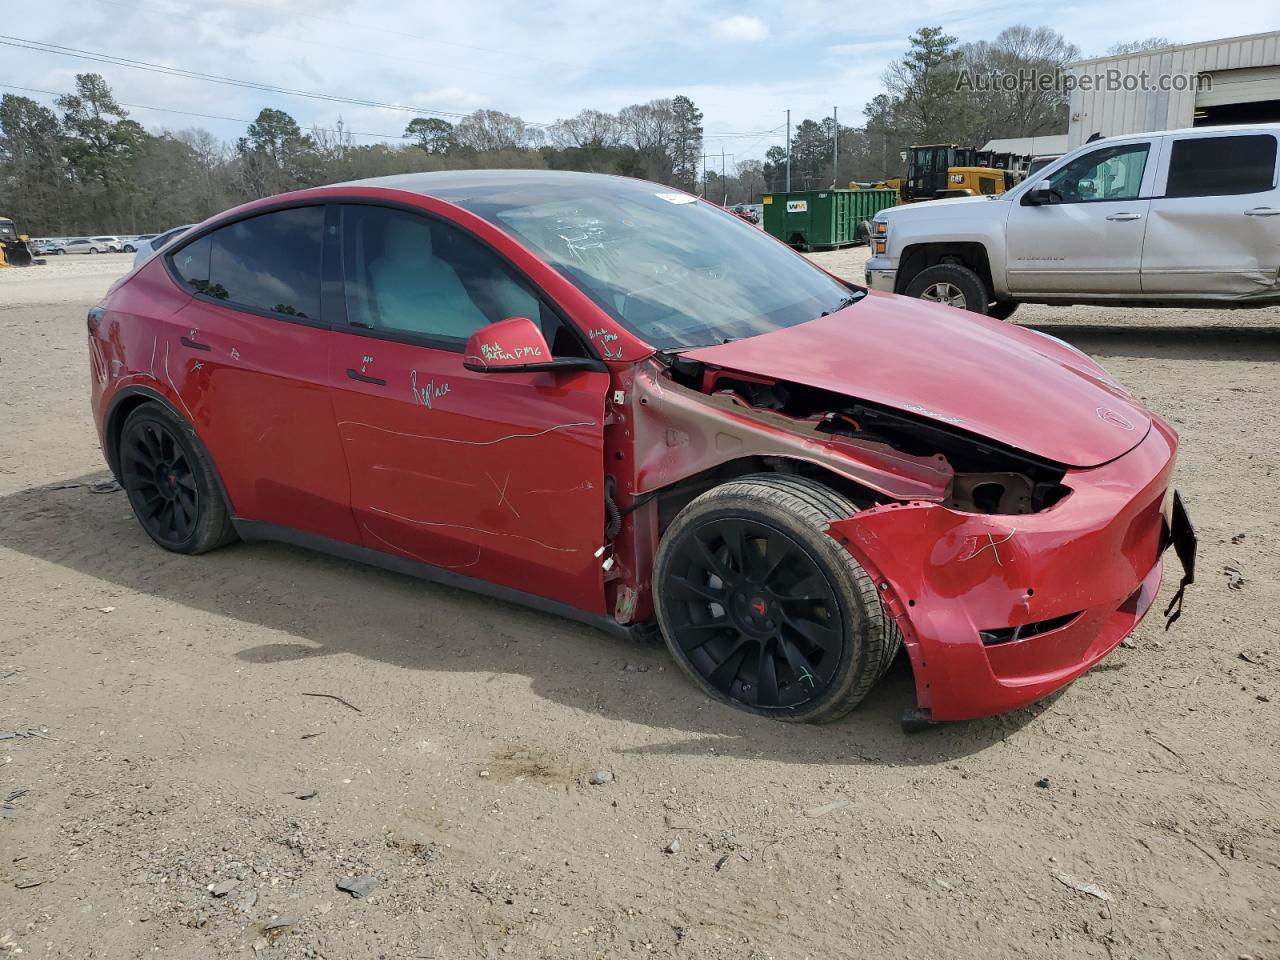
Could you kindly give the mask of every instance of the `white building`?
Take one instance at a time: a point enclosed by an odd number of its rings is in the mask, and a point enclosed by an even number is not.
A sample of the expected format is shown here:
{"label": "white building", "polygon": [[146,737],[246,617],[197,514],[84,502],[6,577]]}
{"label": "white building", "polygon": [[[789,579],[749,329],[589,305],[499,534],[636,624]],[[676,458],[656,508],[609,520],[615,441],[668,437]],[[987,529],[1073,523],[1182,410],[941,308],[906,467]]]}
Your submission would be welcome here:
{"label": "white building", "polygon": [[1072,150],[1095,135],[1108,136],[1207,125],[1280,121],[1280,31],[1264,33],[1087,60],[1068,65],[1065,71],[1073,85],[1069,103],[1068,145]]}

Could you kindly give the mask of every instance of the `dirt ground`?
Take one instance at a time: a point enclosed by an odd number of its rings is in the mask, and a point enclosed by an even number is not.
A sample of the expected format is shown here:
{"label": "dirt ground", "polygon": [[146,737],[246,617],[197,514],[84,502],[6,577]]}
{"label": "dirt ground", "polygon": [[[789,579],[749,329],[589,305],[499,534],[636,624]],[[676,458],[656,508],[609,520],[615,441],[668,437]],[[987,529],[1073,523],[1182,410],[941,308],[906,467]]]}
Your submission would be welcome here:
{"label": "dirt ground", "polygon": [[[0,954],[76,958],[444,958],[681,956],[695,958],[1280,958],[1280,516],[1275,497],[1280,477],[1280,313],[1028,308],[1017,315],[1087,350],[1182,431],[1179,483],[1200,533],[1200,577],[1171,633],[1155,618],[1097,668],[1049,702],[1016,714],[904,736],[897,721],[913,690],[901,661],[860,710],[834,727],[798,727],[752,718],[707,701],[678,675],[661,648],[631,645],[543,614],[279,545],[239,545],[194,559],[165,554],[144,537],[121,492],[95,493],[88,485],[106,474],[88,412],[84,314],[130,258],[101,256],[0,273],[0,729],[0,761]],[[862,250],[814,256],[860,281]],[[359,899],[335,887],[354,878],[372,878],[373,892]]]}

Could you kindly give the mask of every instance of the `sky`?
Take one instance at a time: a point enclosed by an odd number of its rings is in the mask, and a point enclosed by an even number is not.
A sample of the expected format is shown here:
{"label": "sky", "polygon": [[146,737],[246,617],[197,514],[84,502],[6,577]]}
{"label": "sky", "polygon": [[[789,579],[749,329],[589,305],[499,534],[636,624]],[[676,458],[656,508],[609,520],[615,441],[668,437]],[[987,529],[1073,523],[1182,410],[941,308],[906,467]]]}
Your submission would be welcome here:
{"label": "sky", "polygon": [[399,136],[416,110],[450,119],[480,108],[501,110],[543,124],[588,108],[615,111],[627,104],[684,93],[703,110],[709,167],[762,157],[767,147],[785,143],[785,109],[794,120],[829,116],[834,105],[843,123],[859,125],[864,104],[882,90],[880,77],[917,27],[939,24],[963,42],[991,39],[1004,27],[1020,23],[1059,30],[1087,56],[1101,55],[1111,44],[1156,35],[1181,43],[1280,29],[1280,6],[1273,0],[1210,4],[1143,0],[1086,0],[1069,4],[1039,0],[927,0],[879,6],[809,0],[757,3],[746,0],[613,0],[461,0],[100,0],[13,0],[22,16],[4,18],[0,42],[18,38],[225,77],[409,108],[401,110],[335,103],[170,76],[8,46],[0,47],[0,92],[21,93],[52,106],[53,94],[71,90],[76,72],[99,71],[134,118],[153,131],[199,126],[232,141],[263,106],[286,110],[304,127],[332,128],[339,118],[360,144]]}

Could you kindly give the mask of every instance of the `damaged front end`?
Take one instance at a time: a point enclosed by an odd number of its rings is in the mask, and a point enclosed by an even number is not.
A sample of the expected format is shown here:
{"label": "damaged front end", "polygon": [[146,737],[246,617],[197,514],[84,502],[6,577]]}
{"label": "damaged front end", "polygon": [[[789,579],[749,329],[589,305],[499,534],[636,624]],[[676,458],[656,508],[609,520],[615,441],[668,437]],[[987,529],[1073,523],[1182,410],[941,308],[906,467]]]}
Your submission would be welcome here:
{"label": "damaged front end", "polygon": [[[971,434],[936,410],[895,409],[817,388],[719,368],[674,354],[631,367],[625,383],[629,403],[613,412],[635,456],[618,478],[630,521],[621,533],[619,556],[651,556],[662,529],[682,504],[730,475],[768,470],[804,474],[836,488],[860,507],[852,517],[833,518],[828,532],[864,567],[880,588],[882,602],[902,632],[915,677],[919,717],[940,721],[996,714],[1033,702],[1082,673],[1108,653],[1146,613],[1160,587],[1162,551],[1169,541],[1169,523],[1162,506],[1173,466],[1177,438],[1158,419],[1129,453],[1099,467],[1071,467]],[[648,583],[640,583],[627,612],[641,619],[650,608]]]}

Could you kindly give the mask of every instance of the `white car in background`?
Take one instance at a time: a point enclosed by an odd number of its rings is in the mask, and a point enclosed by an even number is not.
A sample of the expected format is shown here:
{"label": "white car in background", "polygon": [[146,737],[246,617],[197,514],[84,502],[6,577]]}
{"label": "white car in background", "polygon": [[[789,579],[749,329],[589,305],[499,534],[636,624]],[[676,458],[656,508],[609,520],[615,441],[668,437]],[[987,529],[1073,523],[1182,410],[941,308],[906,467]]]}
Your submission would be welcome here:
{"label": "white car in background", "polygon": [[67,241],[62,247],[60,252],[66,254],[97,254],[117,252],[107,238],[76,238]]}
{"label": "white car in background", "polygon": [[138,238],[137,249],[133,264],[134,269],[140,266],[159,250],[172,240],[190,228],[193,224],[186,224],[169,230],[159,235],[152,235],[148,238]]}

